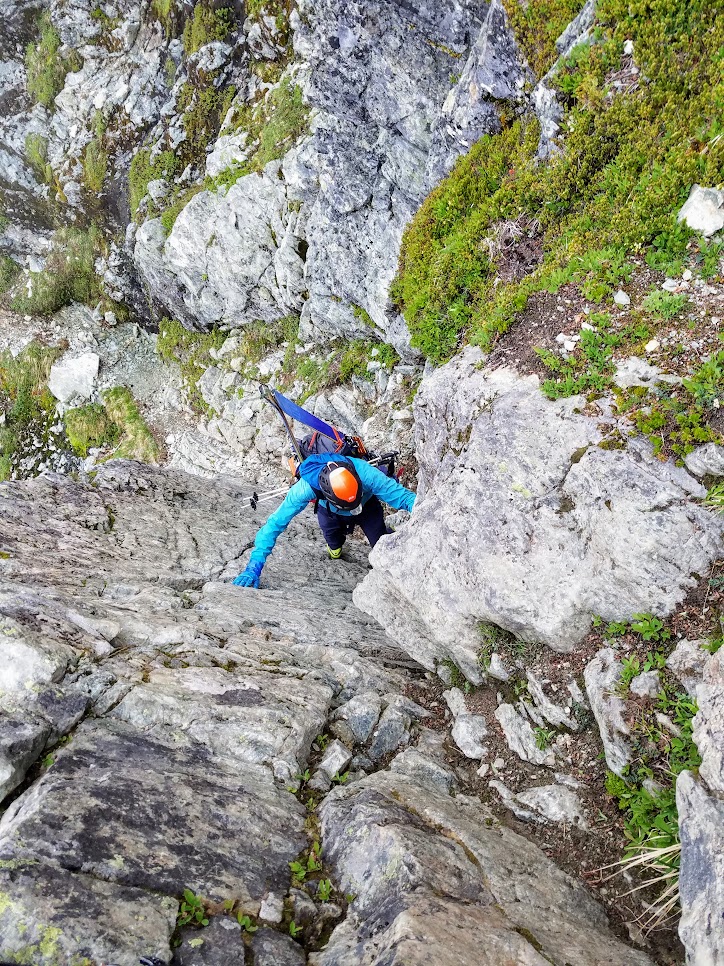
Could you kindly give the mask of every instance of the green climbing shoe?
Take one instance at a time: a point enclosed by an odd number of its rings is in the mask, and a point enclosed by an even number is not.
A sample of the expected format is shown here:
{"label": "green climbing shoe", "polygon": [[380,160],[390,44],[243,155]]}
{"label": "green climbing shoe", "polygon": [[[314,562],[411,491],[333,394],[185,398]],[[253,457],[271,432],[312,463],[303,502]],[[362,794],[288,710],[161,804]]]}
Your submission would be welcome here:
{"label": "green climbing shoe", "polygon": [[341,558],[342,549],[341,547],[337,549],[333,549],[327,546],[328,553],[330,558],[334,560]]}

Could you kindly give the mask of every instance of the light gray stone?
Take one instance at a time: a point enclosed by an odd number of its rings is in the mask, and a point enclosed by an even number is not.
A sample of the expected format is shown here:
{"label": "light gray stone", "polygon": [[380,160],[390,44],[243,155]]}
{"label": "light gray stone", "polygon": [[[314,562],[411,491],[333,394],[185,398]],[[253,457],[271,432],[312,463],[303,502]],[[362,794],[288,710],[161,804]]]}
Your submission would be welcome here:
{"label": "light gray stone", "polygon": [[630,728],[625,719],[626,709],[625,702],[617,692],[623,667],[613,648],[602,648],[587,665],[584,672],[586,690],[591,709],[595,717],[601,737],[608,767],[617,775],[621,775],[631,756]]}
{"label": "light gray stone", "polygon": [[553,767],[555,763],[555,753],[551,748],[542,750],[537,747],[535,734],[529,719],[511,704],[503,703],[495,710],[495,716],[503,732],[506,741],[511,750],[522,760],[537,765]]}
{"label": "light gray stone", "polygon": [[702,646],[708,642],[704,640],[691,641],[682,638],[665,662],[668,667],[685,688],[688,694],[695,698],[698,696],[699,687],[703,680],[704,672],[711,655]]}
{"label": "light gray stone", "polygon": [[250,946],[253,952],[255,966],[304,966],[306,959],[303,949],[291,937],[267,928],[263,928],[253,935]]}
{"label": "light gray stone", "polygon": [[630,692],[636,696],[643,697],[655,698],[661,689],[660,678],[659,671],[652,670],[647,672],[643,672],[632,679],[629,688]]}
{"label": "light gray stone", "polygon": [[320,764],[320,768],[330,779],[344,771],[352,758],[352,754],[350,750],[338,740],[334,740],[328,745],[323,754]]}
{"label": "light gray stone", "polygon": [[649,388],[661,383],[672,384],[677,384],[681,382],[681,377],[662,373],[660,368],[635,355],[625,359],[618,363],[614,377],[614,383],[620,388],[644,387]]}
{"label": "light gray stone", "polygon": [[368,751],[369,756],[373,762],[409,743],[411,719],[406,713],[400,711],[389,705],[383,713],[374,731]]}
{"label": "light gray stone", "polygon": [[483,742],[488,733],[487,724],[482,716],[471,714],[467,710],[463,693],[459,688],[453,688],[444,692],[443,695],[455,719],[451,733],[454,742],[466,757],[480,760],[488,755],[488,747]]}
{"label": "light gray stone", "polygon": [[685,457],[685,463],[688,470],[696,476],[700,478],[707,476],[719,477],[724,476],[724,446],[711,442],[698,447]]}
{"label": "light gray stone", "polygon": [[416,748],[408,748],[394,757],[389,766],[393,772],[400,772],[414,779],[424,786],[429,784],[437,789],[448,792],[457,784],[454,772],[444,764],[427,755],[422,753]]}
{"label": "light gray stone", "polygon": [[52,365],[48,382],[48,387],[53,395],[61,402],[66,403],[75,398],[86,400],[90,398],[93,392],[96,378],[99,370],[100,358],[95,352],[88,352],[78,357],[70,357],[66,356]]}
{"label": "light gray stone", "polygon": [[690,772],[681,772],[676,781],[676,799],[681,841],[681,854],[679,888],[682,913],[679,925],[679,935],[686,948],[687,962],[693,966],[706,966],[724,961],[724,923],[721,916],[724,882],[724,805],[719,797],[708,793],[702,783],[697,781]]}
{"label": "light gray stone", "polygon": [[542,683],[532,671],[527,670],[526,675],[528,683],[528,691],[536,710],[547,722],[557,728],[564,727],[575,732],[578,728],[578,723],[572,718],[568,708],[563,708],[553,702],[545,693]]}
{"label": "light gray stone", "polygon": [[724,229],[724,192],[714,188],[703,187],[695,183],[691,189],[687,200],[678,213],[677,220],[684,223],[693,230],[701,232],[705,237],[709,237]]}
{"label": "light gray stone", "polygon": [[539,814],[546,820],[551,822],[575,825],[584,830],[588,827],[580,800],[574,791],[556,784],[536,787],[517,793],[516,798],[523,805],[532,809]]}

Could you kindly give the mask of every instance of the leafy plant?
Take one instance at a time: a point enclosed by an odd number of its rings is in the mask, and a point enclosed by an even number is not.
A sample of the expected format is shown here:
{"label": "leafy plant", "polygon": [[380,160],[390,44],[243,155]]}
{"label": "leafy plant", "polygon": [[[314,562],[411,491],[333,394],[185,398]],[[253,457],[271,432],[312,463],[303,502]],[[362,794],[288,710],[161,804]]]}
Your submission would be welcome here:
{"label": "leafy plant", "polygon": [[185,889],[183,893],[183,897],[181,902],[177,920],[177,926],[182,927],[190,925],[198,927],[203,927],[208,926],[209,920],[206,915],[206,911],[204,901],[201,897],[196,896],[190,889]]}
{"label": "leafy plant", "polygon": [[331,781],[336,784],[343,784],[347,782],[350,776],[349,771],[340,774],[338,771],[332,778]]}
{"label": "leafy plant", "polygon": [[252,934],[258,930],[258,927],[248,915],[239,913],[237,917],[237,920],[243,931]]}
{"label": "leafy plant", "polygon": [[292,920],[289,925],[289,934],[294,938],[300,935],[303,931],[303,927],[296,924],[294,920]]}
{"label": "leafy plant", "polygon": [[331,880],[327,879],[323,879],[318,882],[317,891],[317,897],[323,902],[327,902],[331,897],[333,889]]}
{"label": "leafy plant", "polygon": [[713,485],[708,491],[704,501],[705,505],[720,512],[724,513],[724,482],[720,482],[720,483]]}
{"label": "leafy plant", "polygon": [[542,727],[536,727],[534,730],[536,746],[540,751],[544,751],[549,747],[555,738],[556,734],[555,730],[548,730]]}
{"label": "leafy plant", "polygon": [[631,630],[638,634],[646,641],[664,641],[670,639],[670,631],[664,627],[663,621],[651,614],[643,613],[633,614],[634,620],[631,625]]}
{"label": "leafy plant", "polygon": [[716,406],[724,396],[724,350],[712,355],[692,377],[684,380],[684,386],[693,396],[697,404],[707,407]]}
{"label": "leafy plant", "polygon": [[641,672],[641,667],[640,662],[637,656],[633,655],[623,659],[622,664],[622,669],[617,687],[619,694],[627,694],[632,680]]}
{"label": "leafy plant", "polygon": [[673,318],[682,311],[688,302],[688,298],[684,293],[676,294],[657,289],[648,294],[643,301],[643,305],[645,309],[657,318],[669,320]]}

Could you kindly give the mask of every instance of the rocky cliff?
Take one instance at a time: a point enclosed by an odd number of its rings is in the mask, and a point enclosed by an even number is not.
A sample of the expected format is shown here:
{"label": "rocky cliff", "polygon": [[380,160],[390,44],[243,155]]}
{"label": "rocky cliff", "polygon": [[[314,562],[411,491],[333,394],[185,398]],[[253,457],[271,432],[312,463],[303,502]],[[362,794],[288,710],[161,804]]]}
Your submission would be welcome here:
{"label": "rocky cliff", "polygon": [[[533,845],[503,826],[473,798],[454,794],[458,782],[442,754],[441,736],[426,726],[431,713],[405,695],[420,673],[377,626],[351,605],[351,589],[365,571],[361,547],[345,565],[324,561],[320,536],[307,522],[292,528],[259,593],[228,585],[257,524],[240,487],[227,479],[211,484],[129,463],[114,463],[85,485],[57,476],[2,487],[3,795],[10,796],[0,826],[0,944],[5,961],[42,964],[110,962],[133,966],[143,954],[171,962],[170,942],[185,889],[213,904],[218,913],[205,931],[182,930],[174,963],[303,963],[383,962],[472,962],[483,936],[492,962],[648,963],[647,957],[624,946],[610,934],[602,908]],[[261,923],[259,931],[242,933],[236,915]],[[289,938],[289,921],[301,929],[303,946]],[[23,777],[42,754],[42,769]],[[295,861],[311,872],[295,877]]]}
{"label": "rocky cliff", "polygon": [[[369,0],[5,0],[0,31],[0,643],[0,962],[38,966],[328,966],[474,963],[573,966],[709,966],[724,960],[722,917],[724,509],[724,219],[721,55],[724,25],[703,2],[558,0]],[[311,512],[294,521],[265,568],[260,590],[233,587],[261,522],[286,493],[287,436],[259,389],[271,385],[378,451],[396,449],[403,482],[418,492],[413,515],[397,514],[372,554],[355,536],[333,563]]]}

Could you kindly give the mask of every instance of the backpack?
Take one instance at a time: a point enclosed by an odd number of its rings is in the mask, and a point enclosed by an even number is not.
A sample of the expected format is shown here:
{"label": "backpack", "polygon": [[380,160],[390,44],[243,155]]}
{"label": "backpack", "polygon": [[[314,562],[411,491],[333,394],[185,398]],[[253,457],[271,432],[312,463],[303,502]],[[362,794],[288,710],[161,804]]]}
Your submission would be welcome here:
{"label": "backpack", "polygon": [[371,458],[362,441],[359,437],[344,436],[339,442],[318,432],[314,432],[304,437],[299,443],[299,448],[304,459],[312,455],[328,455],[347,456],[365,459]]}

